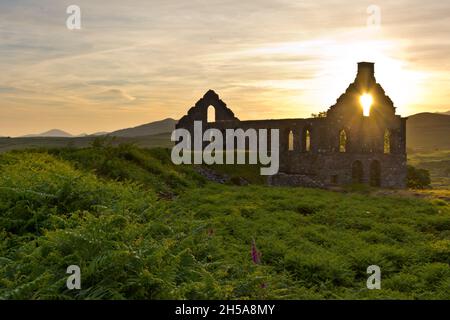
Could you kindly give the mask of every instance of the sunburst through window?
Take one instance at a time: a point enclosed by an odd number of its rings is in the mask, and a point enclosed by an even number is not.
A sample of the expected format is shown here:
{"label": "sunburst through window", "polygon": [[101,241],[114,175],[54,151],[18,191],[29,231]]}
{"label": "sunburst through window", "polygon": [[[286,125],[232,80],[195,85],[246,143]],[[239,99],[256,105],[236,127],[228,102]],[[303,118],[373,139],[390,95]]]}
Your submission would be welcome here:
{"label": "sunburst through window", "polygon": [[369,94],[363,94],[360,98],[360,102],[363,108],[363,114],[364,116],[368,116],[370,115],[370,111],[373,101],[373,99],[371,95]]}

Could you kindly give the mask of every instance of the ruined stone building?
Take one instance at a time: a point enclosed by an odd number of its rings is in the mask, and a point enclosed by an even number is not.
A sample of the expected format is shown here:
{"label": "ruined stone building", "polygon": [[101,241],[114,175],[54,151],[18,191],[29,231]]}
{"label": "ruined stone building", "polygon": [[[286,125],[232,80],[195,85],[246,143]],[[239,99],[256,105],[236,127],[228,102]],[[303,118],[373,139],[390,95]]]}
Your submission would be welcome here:
{"label": "ruined stone building", "polygon": [[[279,185],[297,185],[325,187],[355,183],[394,188],[404,188],[406,183],[406,119],[396,114],[394,104],[374,77],[374,63],[360,62],[355,80],[328,110],[317,117],[289,119],[240,121],[214,91],[210,90],[199,100],[177,124],[177,128],[184,128],[192,132],[194,121],[202,121],[203,129],[216,128],[220,130],[241,128],[245,130],[249,128],[260,129],[279,129],[280,139],[280,173],[269,178],[269,183]],[[215,122],[208,122],[207,114],[210,107],[215,108]],[[367,103],[370,108],[370,113],[362,107]]]}

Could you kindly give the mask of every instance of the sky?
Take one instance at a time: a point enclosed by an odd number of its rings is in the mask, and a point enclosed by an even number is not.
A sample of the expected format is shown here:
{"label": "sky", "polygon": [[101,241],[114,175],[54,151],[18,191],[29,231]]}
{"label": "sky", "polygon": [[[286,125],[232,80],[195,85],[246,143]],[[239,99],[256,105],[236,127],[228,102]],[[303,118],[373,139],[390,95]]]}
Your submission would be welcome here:
{"label": "sky", "polygon": [[[450,111],[450,1],[418,0],[381,1],[295,0],[188,0],[69,0],[0,0],[0,136],[18,136],[58,128],[74,134],[116,130],[170,117],[178,120],[209,89],[214,89],[240,119],[302,118],[328,109],[355,78],[357,62],[364,61],[375,62],[375,77],[397,106],[397,114],[405,116],[420,112]],[[79,6],[81,29],[70,30],[65,23],[71,15],[66,9],[72,5]]]}

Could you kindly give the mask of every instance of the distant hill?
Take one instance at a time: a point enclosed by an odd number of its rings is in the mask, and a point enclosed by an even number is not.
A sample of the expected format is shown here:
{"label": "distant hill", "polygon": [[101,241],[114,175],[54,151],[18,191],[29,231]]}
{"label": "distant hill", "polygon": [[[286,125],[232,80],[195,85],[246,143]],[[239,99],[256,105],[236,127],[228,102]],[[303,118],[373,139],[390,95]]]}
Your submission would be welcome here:
{"label": "distant hill", "polygon": [[24,137],[73,137],[73,135],[64,131],[57,129],[53,129],[42,133],[36,134],[31,134],[23,136]]}
{"label": "distant hill", "polygon": [[175,129],[175,125],[178,121],[171,118],[169,118],[162,120],[153,122],[135,127],[118,130],[107,134],[111,136],[124,137],[138,137],[158,134],[170,132]]}
{"label": "distant hill", "polygon": [[444,149],[450,149],[450,115],[437,113],[419,113],[408,117],[407,124],[407,147],[411,149],[421,150]]}
{"label": "distant hill", "polygon": [[102,132],[98,132],[88,135],[91,136],[101,136],[109,134],[109,132],[101,131]]}
{"label": "distant hill", "polygon": [[158,135],[163,133],[167,133],[171,132],[175,129],[175,125],[178,121],[171,118],[166,118],[166,119],[149,123],[134,127],[130,128],[121,129],[116,131],[110,132],[105,132],[103,131],[90,134],[85,133],[77,135],[73,135],[69,133],[59,129],[53,129],[42,133],[36,134],[30,134],[19,137],[22,138],[49,137],[66,138],[93,137],[107,135],[119,137],[138,137]]}

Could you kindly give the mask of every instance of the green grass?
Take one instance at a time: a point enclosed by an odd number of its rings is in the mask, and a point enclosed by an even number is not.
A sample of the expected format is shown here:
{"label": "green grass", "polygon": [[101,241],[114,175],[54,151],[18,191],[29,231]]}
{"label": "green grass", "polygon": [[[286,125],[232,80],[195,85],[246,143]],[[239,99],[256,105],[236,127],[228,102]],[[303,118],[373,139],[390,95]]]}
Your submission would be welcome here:
{"label": "green grass", "polygon": [[[190,167],[171,165],[169,151],[164,149],[144,150],[128,145],[118,147],[106,146],[82,149],[59,149],[11,152],[0,155],[0,298],[7,299],[376,299],[450,299],[450,207],[447,201],[353,192],[341,193],[314,189],[269,187],[262,185],[234,186],[207,182]],[[66,287],[66,268],[73,264],[80,265],[82,290],[69,291]],[[373,264],[380,266],[382,274],[381,290],[366,290],[367,267]],[[251,246],[253,238],[261,254],[261,264],[252,263]]]}
{"label": "green grass", "polygon": [[444,189],[450,190],[450,150],[440,150],[436,151],[425,152],[415,153],[408,153],[408,163],[419,168],[429,170],[431,179],[431,184],[433,188]]}
{"label": "green grass", "polygon": [[[72,137],[68,138],[64,137],[24,137],[10,138],[0,137],[0,153],[15,150],[36,148],[34,149],[45,148],[83,148],[90,147],[93,142],[100,137],[92,136],[87,136],[85,137]],[[170,140],[170,132],[158,134],[136,137],[118,137],[110,138],[113,145],[117,146],[120,144],[133,143],[140,147],[147,148],[164,147],[169,148],[174,144]]]}
{"label": "green grass", "polygon": [[247,182],[253,184],[265,184],[267,181],[267,176],[262,176],[260,172],[261,165],[257,164],[248,164],[249,160],[248,152],[242,151],[237,151],[234,155],[234,159],[237,159],[239,153],[244,153],[245,157],[245,164],[226,164],[226,152],[224,152],[222,157],[224,164],[219,164],[205,165],[205,167],[215,171],[223,176],[228,177],[230,183],[236,182],[241,178]]}

